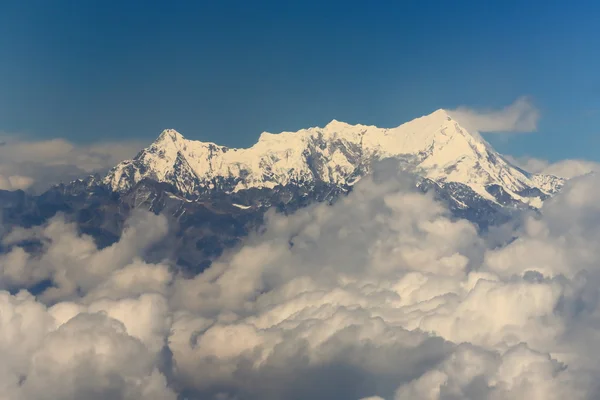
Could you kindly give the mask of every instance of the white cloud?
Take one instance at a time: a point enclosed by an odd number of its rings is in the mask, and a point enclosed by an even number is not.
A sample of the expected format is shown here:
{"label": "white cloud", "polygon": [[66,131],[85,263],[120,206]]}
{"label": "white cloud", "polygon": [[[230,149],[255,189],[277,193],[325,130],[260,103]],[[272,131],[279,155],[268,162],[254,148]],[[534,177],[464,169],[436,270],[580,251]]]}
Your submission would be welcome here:
{"label": "white cloud", "polygon": [[[119,241],[108,247],[98,250],[92,237],[78,234],[75,224],[65,222],[61,215],[54,218],[45,226],[28,229],[17,228],[5,236],[2,240],[3,245],[12,247],[10,251],[0,257],[0,286],[9,289],[20,286],[25,287],[45,279],[51,279],[55,284],[43,292],[39,296],[47,301],[66,300],[80,291],[94,295],[91,289],[104,290],[110,286],[115,293],[120,289],[131,293],[140,281],[149,284],[154,278],[165,279],[164,274],[156,273],[151,266],[147,279],[139,269],[141,262],[138,257],[147,248],[162,238],[167,232],[166,217],[152,214],[135,212],[128,222]],[[40,241],[43,247],[43,254],[28,254],[20,247],[14,244],[34,240]],[[137,265],[140,275],[132,276],[129,270],[135,270]]]}
{"label": "white cloud", "polygon": [[520,97],[516,101],[500,110],[478,110],[466,107],[460,107],[456,109],[448,111],[450,115],[468,130],[477,132],[490,133],[519,133],[532,132],[537,130],[537,125],[540,115],[539,111],[527,97]]}
{"label": "white cloud", "polygon": [[428,196],[412,192],[409,180],[381,170],[375,177],[362,180],[349,196],[332,205],[315,205],[288,216],[268,214],[265,232],[254,235],[195,277],[183,278],[162,264],[146,264],[139,256],[166,232],[165,220],[158,216],[137,214],[118,244],[99,251],[88,237],[78,235],[72,226],[59,219],[39,228],[15,230],[3,238],[4,246],[14,246],[22,240],[40,239],[43,244],[40,254],[30,254],[15,247],[0,259],[2,282],[11,288],[50,279],[57,288],[45,290],[36,298],[24,292],[13,295],[0,291],[0,358],[0,398],[89,398],[174,398],[175,391],[190,399],[457,399],[466,398],[597,399],[600,300],[600,205],[599,177],[587,176],[570,181],[561,193],[543,205],[542,216],[526,215],[518,229],[504,232],[506,245],[482,235],[467,221],[452,219],[447,210]]}
{"label": "white cloud", "polygon": [[587,174],[587,173],[600,171],[600,163],[586,160],[572,159],[561,160],[553,163],[551,163],[545,160],[533,157],[515,157],[507,156],[510,162],[529,172],[552,175],[567,179]]}
{"label": "white cloud", "polygon": [[124,159],[133,157],[143,146],[141,142],[133,141],[97,143],[86,145],[78,145],[62,139],[41,140],[25,139],[9,135],[2,135],[0,139],[0,188],[5,190],[30,189],[37,191],[44,190],[52,184],[58,183],[81,177],[97,171],[105,171]]}
{"label": "white cloud", "polygon": [[[125,324],[104,314],[81,312],[62,324],[55,317],[53,308],[48,309],[27,293],[22,292],[12,296],[6,292],[0,292],[0,352],[2,356],[2,365],[0,369],[0,398],[7,399],[110,399],[114,398],[131,399],[175,399],[175,393],[167,387],[166,377],[158,371],[158,359],[155,353],[148,348],[143,341],[128,334]],[[129,324],[142,319],[136,314],[131,314]],[[149,308],[146,313],[153,311]]]}
{"label": "white cloud", "polygon": [[79,314],[45,336],[40,346],[31,356],[31,361],[25,381],[21,385],[22,399],[107,399],[111,398],[168,400],[176,398],[174,392],[166,387],[166,379],[157,369],[155,356],[149,352],[142,342],[129,335],[124,325],[120,322],[101,314]]}
{"label": "white cloud", "polygon": [[561,364],[552,359],[549,355],[533,351],[523,343],[512,348],[500,357],[496,354],[468,345],[460,345],[453,354],[436,368],[428,372],[412,382],[401,386],[395,394],[395,400],[463,399],[543,399],[584,398],[574,382]]}

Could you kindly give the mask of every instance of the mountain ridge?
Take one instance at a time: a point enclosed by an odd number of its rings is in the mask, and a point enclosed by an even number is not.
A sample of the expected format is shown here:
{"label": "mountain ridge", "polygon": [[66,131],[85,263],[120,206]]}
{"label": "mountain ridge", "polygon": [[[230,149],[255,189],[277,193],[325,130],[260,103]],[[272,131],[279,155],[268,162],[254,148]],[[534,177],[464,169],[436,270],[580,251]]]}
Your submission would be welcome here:
{"label": "mountain ridge", "polygon": [[147,178],[171,184],[181,193],[193,198],[209,191],[232,193],[250,189],[269,189],[290,184],[309,185],[319,182],[340,186],[351,186],[369,171],[375,161],[392,158],[402,161],[403,167],[418,175],[441,184],[456,183],[466,185],[486,200],[502,204],[490,187],[500,186],[511,199],[538,209],[545,198],[557,192],[565,181],[554,176],[531,174],[513,165],[498,153],[477,132],[468,132],[442,108],[432,113],[392,128],[381,128],[371,125],[354,125],[335,120],[322,127],[313,127],[293,132],[261,133],[256,143],[248,148],[231,148],[214,143],[189,140],[174,129],[165,129],[150,146],[142,150],[134,159],[124,161],[111,169],[101,182],[115,192],[125,192],[142,179]]}

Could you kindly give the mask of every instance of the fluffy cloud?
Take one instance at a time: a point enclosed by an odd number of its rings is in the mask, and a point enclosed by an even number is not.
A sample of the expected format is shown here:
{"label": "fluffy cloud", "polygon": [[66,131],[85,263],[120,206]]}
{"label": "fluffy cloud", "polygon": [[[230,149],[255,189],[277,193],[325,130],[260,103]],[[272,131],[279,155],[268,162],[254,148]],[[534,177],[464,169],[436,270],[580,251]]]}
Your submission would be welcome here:
{"label": "fluffy cloud", "polygon": [[506,157],[514,164],[529,172],[552,175],[563,178],[568,179],[587,174],[591,172],[596,172],[600,171],[600,164],[592,161],[573,159],[562,160],[552,163],[538,158],[530,157]]}
{"label": "fluffy cloud", "polygon": [[536,130],[539,117],[539,111],[527,97],[521,97],[511,104],[500,110],[477,110],[465,107],[460,107],[453,110],[449,110],[450,115],[468,130],[487,133],[501,133],[510,132],[517,133],[532,132]]}
{"label": "fluffy cloud", "polygon": [[582,398],[582,391],[577,387],[576,382],[562,364],[552,359],[549,355],[533,351],[523,344],[513,347],[500,357],[496,354],[473,346],[463,344],[446,360],[437,367],[408,384],[402,385],[397,391],[394,398],[398,400],[463,399],[545,399]]}
{"label": "fluffy cloud", "polygon": [[[138,290],[147,290],[149,282],[141,271],[138,276],[131,273],[142,262],[137,258],[147,248],[163,237],[167,232],[166,217],[144,213],[135,213],[126,226],[119,242],[98,251],[92,238],[85,235],[78,235],[75,224],[67,224],[60,215],[44,226],[27,229],[17,228],[2,238],[2,244],[11,250],[0,257],[0,285],[7,289],[18,287],[28,287],[44,280],[50,280],[54,283],[39,296],[47,301],[66,300],[80,292],[96,295],[93,289],[101,291],[111,286],[113,295],[120,288],[131,293],[140,280],[146,284]],[[38,242],[42,248],[40,254],[28,254],[18,244],[23,242],[30,243]],[[150,279],[161,276],[160,272],[149,271]]]}
{"label": "fluffy cloud", "polygon": [[166,378],[158,370],[155,357],[140,341],[128,334],[126,328],[121,322],[101,314],[79,314],[45,336],[39,348],[31,355],[29,368],[26,372],[26,379],[20,384],[21,397],[25,399],[106,399],[110,398],[172,400],[176,398],[175,393],[167,387]]}
{"label": "fluffy cloud", "polygon": [[[542,215],[525,215],[516,230],[506,228],[486,237],[467,221],[453,219],[446,209],[432,198],[412,191],[413,182],[385,167],[358,184],[350,195],[333,205],[314,205],[289,216],[268,213],[265,230],[252,236],[196,277],[181,277],[168,263],[150,264],[142,260],[145,250],[167,233],[163,217],[137,213],[118,243],[102,251],[59,217],[42,227],[14,230],[4,236],[2,245],[10,249],[0,260],[1,283],[13,293],[0,291],[0,398],[81,398],[170,399],[177,394],[188,399],[270,399],[293,398],[330,399],[591,399],[599,396],[597,384],[600,315],[599,298],[600,184],[594,175],[576,178],[542,208]],[[15,292],[21,286],[38,293]]]}
{"label": "fluffy cloud", "polygon": [[0,189],[8,190],[27,189],[38,191],[45,189],[52,184],[67,180],[78,178],[94,172],[107,170],[120,161],[133,156],[142,148],[142,144],[137,142],[116,142],[98,143],[87,145],[76,145],[63,139],[35,140],[21,139],[15,136],[3,135],[0,139]]}
{"label": "fluffy cloud", "polygon": [[[0,351],[3,361],[0,370],[0,398],[5,399],[110,399],[114,398],[129,399],[176,399],[175,393],[167,385],[166,377],[160,372],[157,354],[122,323],[103,312],[80,311],[66,321],[61,321],[61,311],[64,312],[65,303],[49,308],[34,299],[30,294],[23,292],[13,295],[0,291]],[[144,319],[133,313],[129,317],[129,325]]]}

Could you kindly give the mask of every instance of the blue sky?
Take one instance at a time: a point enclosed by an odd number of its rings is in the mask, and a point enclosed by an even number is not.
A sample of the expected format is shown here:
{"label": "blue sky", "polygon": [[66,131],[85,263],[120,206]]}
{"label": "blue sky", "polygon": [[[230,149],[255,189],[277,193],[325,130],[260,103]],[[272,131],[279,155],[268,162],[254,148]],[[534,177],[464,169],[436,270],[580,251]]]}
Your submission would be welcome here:
{"label": "blue sky", "polygon": [[537,133],[486,136],[498,150],[515,155],[531,155],[548,159],[579,158],[599,160],[600,106],[600,6],[594,2],[504,1],[408,1],[395,2],[353,1],[122,1],[8,0],[0,3],[0,131],[44,137],[61,137],[78,142],[127,139],[153,140],[164,127],[175,128],[189,138],[214,141],[228,146],[249,146],[262,131],[277,132],[324,124],[333,119],[391,127],[442,107],[501,108],[526,95],[541,112]]}

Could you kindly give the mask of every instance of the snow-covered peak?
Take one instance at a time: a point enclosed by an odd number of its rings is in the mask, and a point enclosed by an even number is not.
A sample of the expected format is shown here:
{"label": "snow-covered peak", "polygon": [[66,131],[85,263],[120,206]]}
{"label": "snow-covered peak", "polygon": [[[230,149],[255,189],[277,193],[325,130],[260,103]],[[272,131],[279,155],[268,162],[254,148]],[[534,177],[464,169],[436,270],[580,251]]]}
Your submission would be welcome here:
{"label": "snow-covered peak", "polygon": [[159,148],[173,147],[179,150],[187,146],[191,143],[193,147],[213,147],[226,148],[211,142],[205,142],[194,140],[189,140],[184,137],[181,133],[174,129],[164,129],[161,133],[153,143],[152,143],[150,147]]}
{"label": "snow-covered peak", "polygon": [[178,142],[186,139],[179,132],[174,129],[164,129],[157,139],[156,142],[161,142],[167,140],[169,140],[173,142]]}
{"label": "snow-covered peak", "polygon": [[324,129],[329,130],[341,130],[351,128],[354,126],[345,122],[339,121],[335,119],[332,119],[324,128]]}
{"label": "snow-covered peak", "polygon": [[410,164],[412,170],[439,183],[457,182],[468,186],[482,197],[492,201],[497,200],[489,190],[489,186],[499,186],[514,199],[536,206],[541,205],[541,198],[521,195],[530,188],[537,188],[544,194],[551,194],[563,183],[559,178],[531,175],[513,166],[500,155],[478,134],[468,132],[444,110],[439,110],[391,129],[363,125],[355,125],[333,120],[325,126],[275,134],[263,132],[255,145],[245,149],[232,149],[214,144],[186,139],[174,129],[164,130],[157,140],[131,160],[123,162],[111,170],[103,181],[115,191],[126,191],[141,179],[147,177],[172,184],[183,193],[192,194],[209,190],[236,191],[253,188],[272,188],[279,185],[325,183],[337,185],[348,185],[355,181],[356,176],[366,173],[374,162],[386,158],[398,158]]}
{"label": "snow-covered peak", "polygon": [[412,121],[426,121],[429,123],[442,123],[445,121],[451,121],[452,119],[449,113],[444,109],[437,109],[436,111],[432,112],[433,113],[421,117],[414,120]]}

